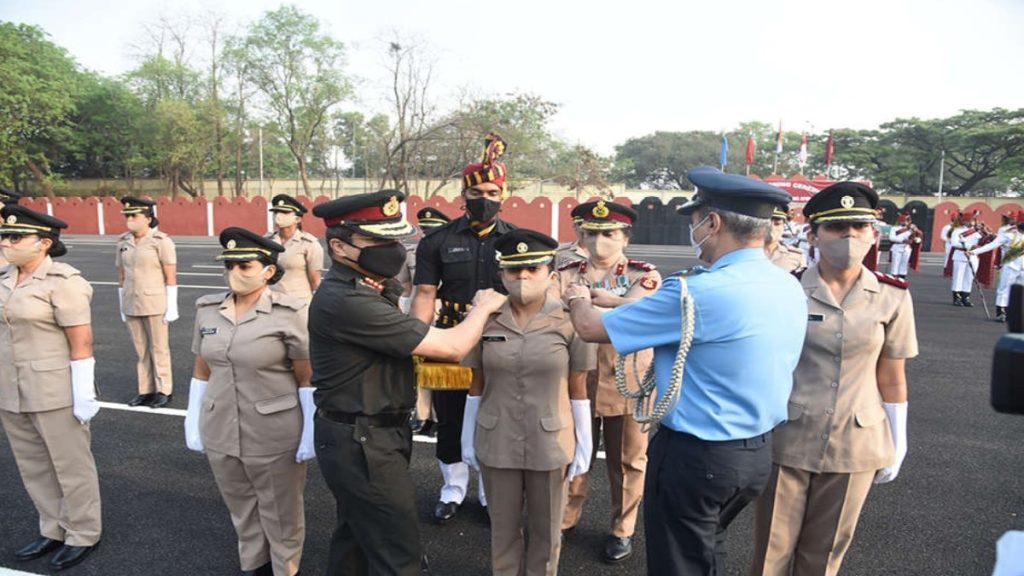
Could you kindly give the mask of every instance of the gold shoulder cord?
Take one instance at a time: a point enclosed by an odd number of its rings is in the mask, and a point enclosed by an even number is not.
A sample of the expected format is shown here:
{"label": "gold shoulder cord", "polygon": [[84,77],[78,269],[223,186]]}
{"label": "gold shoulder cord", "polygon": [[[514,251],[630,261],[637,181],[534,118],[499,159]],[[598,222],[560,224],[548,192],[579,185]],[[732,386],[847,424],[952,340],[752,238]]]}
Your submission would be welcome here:
{"label": "gold shoulder cord", "polygon": [[651,398],[656,393],[655,362],[652,360],[641,380],[639,376],[636,353],[632,354],[633,372],[639,383],[639,389],[635,391],[629,389],[626,382],[625,358],[618,355],[615,365],[615,382],[619,393],[626,398],[634,400],[634,420],[643,425],[646,432],[650,425],[659,421],[675,407],[681,391],[686,357],[691,347],[694,334],[694,303],[688,292],[686,279],[680,277],[681,341],[673,365],[667,389],[661,399],[651,408]]}

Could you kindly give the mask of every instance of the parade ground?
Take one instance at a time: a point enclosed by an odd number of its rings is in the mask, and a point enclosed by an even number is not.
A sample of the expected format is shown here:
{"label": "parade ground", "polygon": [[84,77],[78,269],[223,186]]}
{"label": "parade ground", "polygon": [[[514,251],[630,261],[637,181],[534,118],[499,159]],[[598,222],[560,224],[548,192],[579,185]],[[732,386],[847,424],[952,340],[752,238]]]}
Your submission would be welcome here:
{"label": "parade ground", "polygon": [[[994,413],[988,399],[993,346],[1006,327],[986,319],[980,296],[975,292],[973,309],[952,307],[948,281],[941,276],[941,255],[926,254],[920,272],[910,275],[921,355],[908,363],[909,401],[909,453],[897,481],[872,489],[842,573],[855,576],[900,575],[984,576],[992,573],[996,540],[1008,529],[1024,530],[1024,418]],[[175,390],[170,409],[128,408],[124,404],[136,394],[135,355],[118,311],[114,236],[68,236],[69,253],[61,260],[79,268],[93,286],[92,312],[97,381],[104,405],[92,423],[93,447],[100,478],[104,526],[102,544],[83,564],[67,571],[72,574],[113,576],[154,575],[230,575],[239,573],[235,534],[205,457],[184,448],[183,423],[193,360],[190,350],[195,298],[224,288],[221,266],[212,259],[220,250],[215,238],[176,237],[181,318],[170,327]],[[478,505],[474,487],[456,518],[442,527],[430,521],[440,482],[432,439],[417,436],[410,470],[416,485],[422,543],[434,576],[489,575],[489,531],[486,513]],[[610,515],[604,459],[594,461],[591,491],[580,526],[565,536],[559,574],[595,576],[645,573],[643,516],[637,528],[633,556],[615,567],[600,561]],[[0,443],[0,574],[49,574],[46,559],[16,563],[12,551],[38,537],[37,516],[19,477],[5,436]],[[334,518],[334,502],[314,460],[309,466],[306,490],[306,542],[302,567],[303,576],[324,575]],[[729,530],[726,575],[746,575],[751,552],[752,510],[747,509]],[[689,247],[640,246],[626,250],[631,257],[653,262],[664,275],[697,263]],[[985,291],[991,309],[995,292]]]}

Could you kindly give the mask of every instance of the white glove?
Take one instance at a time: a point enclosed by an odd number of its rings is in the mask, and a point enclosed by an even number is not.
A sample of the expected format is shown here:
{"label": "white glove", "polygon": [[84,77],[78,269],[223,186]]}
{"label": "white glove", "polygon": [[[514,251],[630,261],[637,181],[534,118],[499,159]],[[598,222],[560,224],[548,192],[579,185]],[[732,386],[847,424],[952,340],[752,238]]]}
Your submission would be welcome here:
{"label": "white glove", "polygon": [[123,287],[119,287],[118,292],[119,308],[121,321],[124,323],[126,322],[126,316],[124,311],[123,298],[124,291]]}
{"label": "white glove", "polygon": [[184,424],[186,446],[191,450],[202,453],[205,449],[201,437],[199,423],[203,400],[209,381],[192,378],[190,384],[188,406]]}
{"label": "white glove", "polygon": [[908,450],[906,426],[907,428],[907,416],[908,402],[901,403],[883,403],[883,407],[887,415],[895,450],[894,462],[891,466],[880,469],[875,475],[874,484],[880,484],[890,482],[896,479]]}
{"label": "white glove", "polygon": [[592,428],[593,426],[589,400],[571,400],[571,407],[574,421],[576,444],[574,456],[567,473],[567,481],[571,481],[577,476],[587,473],[590,467],[593,448]]}
{"label": "white glove", "polygon": [[461,446],[462,462],[479,471],[479,463],[476,457],[475,450],[475,439],[476,421],[482,396],[467,396],[465,405],[461,436]]}
{"label": "white glove", "polygon": [[316,389],[311,387],[300,387],[298,390],[298,396],[302,411],[303,417],[303,426],[298,448],[295,459],[298,464],[316,457],[314,442],[314,416],[316,409],[313,398],[313,395]]}
{"label": "white glove", "polygon": [[410,310],[411,302],[411,297],[401,296],[399,299],[399,307],[402,312],[408,314]]}
{"label": "white glove", "polygon": [[166,295],[167,305],[164,320],[167,324],[175,321],[179,318],[178,299],[178,288],[175,284],[174,286],[166,286]]}
{"label": "white glove", "polygon": [[98,412],[100,408],[96,396],[94,369],[95,365],[95,359],[92,357],[70,362],[73,396],[73,413],[76,419],[83,425],[88,423]]}

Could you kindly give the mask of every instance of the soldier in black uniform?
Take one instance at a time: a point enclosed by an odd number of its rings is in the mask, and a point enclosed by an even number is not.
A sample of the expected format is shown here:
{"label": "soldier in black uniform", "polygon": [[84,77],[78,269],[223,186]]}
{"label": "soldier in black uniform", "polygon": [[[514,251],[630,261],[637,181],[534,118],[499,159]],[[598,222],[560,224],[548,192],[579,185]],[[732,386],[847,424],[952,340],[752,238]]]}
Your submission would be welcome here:
{"label": "soldier in black uniform", "polygon": [[[439,328],[455,326],[462,320],[469,304],[478,290],[495,289],[504,292],[494,246],[497,239],[516,228],[497,217],[502,203],[507,196],[505,184],[507,167],[497,160],[504,151],[504,143],[498,135],[488,134],[483,162],[467,165],[463,172],[465,215],[425,236],[418,246],[414,282],[416,289],[410,314],[428,324],[434,321],[436,299],[440,298],[441,302],[436,324]],[[444,522],[453,517],[467,493],[470,468],[462,461],[461,436],[463,416],[471,375],[467,368],[454,366],[432,366],[429,372],[420,368],[419,386],[432,388],[433,405],[437,422],[437,456],[445,482],[433,515],[437,521]],[[487,506],[482,483],[478,487],[481,505]]]}
{"label": "soldier in black uniform", "polygon": [[477,292],[473,309],[457,327],[443,331],[402,313],[397,306],[401,287],[393,278],[405,261],[405,249],[399,241],[415,232],[401,214],[402,191],[384,191],[342,198],[316,206],[312,213],[325,220],[327,244],[333,264],[312,300],[309,316],[310,350],[316,406],[315,447],[322,473],[337,502],[337,525],[332,538],[327,575],[384,574],[406,576],[420,573],[422,553],[419,540],[413,485],[408,469],[412,446],[408,418],[415,401],[412,353],[457,363],[479,340],[486,318],[507,300],[492,290]]}

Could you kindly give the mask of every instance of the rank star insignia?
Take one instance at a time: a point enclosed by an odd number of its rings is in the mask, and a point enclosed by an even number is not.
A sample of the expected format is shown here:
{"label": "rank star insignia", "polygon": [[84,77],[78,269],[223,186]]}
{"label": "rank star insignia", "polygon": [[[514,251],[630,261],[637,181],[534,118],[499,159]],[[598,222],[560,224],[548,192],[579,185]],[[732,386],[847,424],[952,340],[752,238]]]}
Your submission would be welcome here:
{"label": "rank star insignia", "polygon": [[598,201],[592,210],[592,215],[597,218],[604,218],[608,216],[610,212],[606,205],[604,201]]}
{"label": "rank star insignia", "polygon": [[17,216],[12,214],[7,219],[7,223],[10,224],[15,224],[17,221]]}
{"label": "rank star insignia", "polygon": [[228,241],[226,245],[227,249],[235,249],[237,245],[236,241],[232,239]]}
{"label": "rank star insignia", "polygon": [[843,196],[840,201],[841,207],[848,209],[852,208],[855,204],[855,199],[851,196]]}
{"label": "rank star insignia", "polygon": [[526,253],[529,249],[528,245],[524,242],[521,242],[517,244],[516,249],[517,253],[522,254]]}
{"label": "rank star insignia", "polygon": [[388,217],[396,215],[399,211],[399,202],[396,196],[391,196],[387,202],[384,205],[382,209],[383,214]]}
{"label": "rank star insignia", "polygon": [[658,281],[651,277],[645,277],[641,280],[640,285],[645,289],[649,290],[653,290],[658,286]]}

